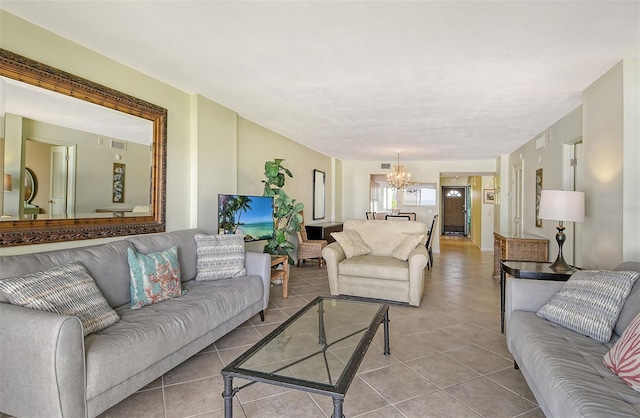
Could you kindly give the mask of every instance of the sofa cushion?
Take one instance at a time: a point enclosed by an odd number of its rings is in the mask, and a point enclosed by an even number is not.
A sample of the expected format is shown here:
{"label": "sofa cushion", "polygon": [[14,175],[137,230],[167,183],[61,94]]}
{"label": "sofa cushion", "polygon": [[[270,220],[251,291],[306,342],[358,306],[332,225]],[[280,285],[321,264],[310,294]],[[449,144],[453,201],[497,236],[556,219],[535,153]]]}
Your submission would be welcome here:
{"label": "sofa cushion", "polygon": [[197,252],[197,281],[205,281],[239,277],[246,275],[245,260],[245,253],[244,240],[242,235],[214,235],[196,234],[195,237]]}
{"label": "sofa cushion", "polygon": [[11,303],[33,309],[78,317],[82,323],[84,336],[101,330],[117,322],[120,318],[108,304],[84,266],[79,263],[70,263],[44,271],[18,277],[0,280],[0,290]]}
{"label": "sofa cushion", "polygon": [[[0,279],[19,276],[46,270],[58,266],[73,262],[79,262],[87,269],[100,291],[112,308],[128,303],[130,299],[129,281],[129,269],[127,261],[127,248],[131,247],[131,243],[126,241],[116,241],[105,244],[37,253],[0,257]],[[0,297],[0,302],[5,301],[2,297]]]}
{"label": "sofa cushion", "polygon": [[91,399],[136,374],[141,372],[237,315],[250,306],[263,303],[264,286],[261,277],[252,275],[230,280],[223,280],[208,282],[198,282],[194,280],[181,284],[188,292],[185,296],[171,299],[161,303],[146,306],[138,310],[131,310],[127,304],[116,309],[121,318],[118,323],[100,332],[88,336],[85,340],[87,389],[86,393],[87,399]]}
{"label": "sofa cushion", "polygon": [[403,261],[407,261],[411,253],[421,242],[425,236],[424,234],[412,234],[402,233],[398,242],[391,254],[391,256],[398,259]]}
{"label": "sofa cushion", "polygon": [[623,333],[621,337],[607,353],[603,360],[606,365],[633,389],[640,392],[640,315],[638,315],[627,328]]}
{"label": "sofa cushion", "polygon": [[378,220],[352,219],[344,221],[343,226],[344,231],[353,230],[357,232],[362,239],[371,249],[371,255],[380,256],[390,256],[392,252],[395,248],[402,234],[419,234],[426,235],[427,231],[427,224],[417,221],[400,222],[396,221]]}
{"label": "sofa cushion", "polygon": [[[613,331],[618,335],[621,335],[631,322],[640,312],[640,280],[637,279],[625,303]],[[640,271],[640,262],[624,262],[615,268],[615,271]]]}
{"label": "sofa cushion", "polygon": [[537,315],[601,342],[609,342],[614,327],[624,303],[640,273],[636,272],[614,271],[577,271],[564,285],[537,313]]}
{"label": "sofa cushion", "polygon": [[343,250],[347,259],[368,254],[372,251],[367,244],[365,244],[359,234],[355,231],[349,230],[350,231],[334,232],[330,235],[336,240]]}
{"label": "sofa cushion", "polygon": [[344,260],[338,264],[338,275],[357,276],[408,282],[409,280],[409,270],[406,262],[392,257],[365,255]]}
{"label": "sofa cushion", "polygon": [[131,282],[130,290],[131,294],[130,309],[139,309],[146,305],[157,303],[172,298],[181,296],[180,273],[180,268],[178,260],[177,246],[174,246],[169,249],[164,251],[145,254],[138,253],[132,248],[128,248],[128,260],[130,268]]}
{"label": "sofa cushion", "polygon": [[197,273],[196,264],[197,257],[196,246],[194,235],[202,232],[197,229],[189,229],[157,234],[142,235],[126,238],[126,241],[130,242],[138,252],[145,253],[162,251],[175,245],[178,245],[178,258],[180,262],[181,280],[183,282],[191,280],[195,278]]}
{"label": "sofa cushion", "polygon": [[514,311],[511,315],[508,325],[508,331],[514,353],[522,370],[526,371],[527,381],[531,380],[537,388],[553,416],[562,417],[571,417],[640,416],[640,396],[602,363],[602,358],[612,345],[601,343],[539,317],[534,312]]}

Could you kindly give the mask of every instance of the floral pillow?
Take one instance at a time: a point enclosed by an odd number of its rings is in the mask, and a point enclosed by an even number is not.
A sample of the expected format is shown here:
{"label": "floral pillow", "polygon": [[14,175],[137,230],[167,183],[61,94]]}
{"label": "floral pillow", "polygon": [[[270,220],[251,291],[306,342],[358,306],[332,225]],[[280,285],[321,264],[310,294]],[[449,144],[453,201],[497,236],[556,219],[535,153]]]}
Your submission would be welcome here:
{"label": "floral pillow", "polygon": [[133,248],[128,248],[128,260],[130,269],[131,279],[130,291],[131,295],[130,309],[139,309],[146,305],[154,304],[171,298],[178,297],[184,294],[181,290],[180,273],[180,267],[178,262],[177,245],[167,250],[143,254],[136,252]]}
{"label": "floral pillow", "polygon": [[621,337],[614,345],[604,357],[603,362],[609,368],[634,390],[640,392],[640,314],[633,319],[633,320],[624,332]]}

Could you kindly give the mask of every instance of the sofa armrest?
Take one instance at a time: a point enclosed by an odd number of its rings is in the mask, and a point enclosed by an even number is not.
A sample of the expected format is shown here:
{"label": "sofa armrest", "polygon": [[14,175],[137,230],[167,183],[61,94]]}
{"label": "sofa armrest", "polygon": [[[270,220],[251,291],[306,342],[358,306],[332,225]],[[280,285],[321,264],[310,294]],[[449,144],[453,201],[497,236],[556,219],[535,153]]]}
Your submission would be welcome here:
{"label": "sofa armrest", "polygon": [[512,311],[521,311],[536,312],[554,295],[561,289],[565,282],[559,281],[524,279],[516,279],[511,277],[507,277],[506,282],[505,305],[505,323],[508,325]]}
{"label": "sofa armrest", "polygon": [[85,397],[85,359],[83,330],[80,320],[75,317],[30,309],[5,303],[0,303],[0,410],[8,414],[18,416],[75,417],[85,417],[87,413]]}
{"label": "sofa armrest", "polygon": [[409,304],[413,306],[419,306],[424,290],[424,285],[425,269],[429,259],[428,256],[428,251],[424,245],[420,244],[410,254],[408,258],[409,278]]}
{"label": "sofa armrest", "polygon": [[330,288],[330,293],[333,295],[339,295],[338,272],[338,264],[346,258],[346,256],[341,246],[337,242],[333,242],[322,249],[322,256],[325,260],[327,268],[328,279]]}
{"label": "sofa armrest", "polygon": [[245,266],[247,271],[247,275],[257,275],[261,277],[264,285],[264,290],[263,309],[266,310],[269,303],[271,279],[271,260],[270,255],[266,253],[250,252],[245,252]]}

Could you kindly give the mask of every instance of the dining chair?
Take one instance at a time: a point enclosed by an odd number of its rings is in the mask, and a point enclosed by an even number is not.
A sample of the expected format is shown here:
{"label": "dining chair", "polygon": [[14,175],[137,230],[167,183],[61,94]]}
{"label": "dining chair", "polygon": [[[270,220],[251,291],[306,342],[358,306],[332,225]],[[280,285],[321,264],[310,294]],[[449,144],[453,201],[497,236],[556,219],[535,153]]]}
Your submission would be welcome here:
{"label": "dining chair", "polygon": [[428,253],[429,258],[427,266],[429,270],[433,265],[433,254],[432,250],[433,236],[438,216],[438,214],[437,214],[433,217],[431,226],[428,232],[428,235],[427,240],[425,246],[428,252]]}
{"label": "dining chair", "polygon": [[370,220],[374,220],[375,218],[375,212],[366,212],[366,219]]}
{"label": "dining chair", "polygon": [[405,216],[409,216],[411,221],[415,221],[417,220],[417,216],[415,212],[399,212],[398,215]]}
{"label": "dining chair", "polygon": [[385,218],[385,220],[404,220],[409,221],[411,220],[410,216],[406,215],[386,215]]}

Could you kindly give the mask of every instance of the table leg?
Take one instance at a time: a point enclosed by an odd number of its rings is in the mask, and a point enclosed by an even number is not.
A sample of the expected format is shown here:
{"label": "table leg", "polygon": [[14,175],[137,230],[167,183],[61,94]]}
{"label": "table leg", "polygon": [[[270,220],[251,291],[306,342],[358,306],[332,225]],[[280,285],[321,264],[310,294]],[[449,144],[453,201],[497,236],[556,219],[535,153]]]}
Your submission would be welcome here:
{"label": "table leg", "polygon": [[384,355],[388,357],[390,356],[389,334],[389,320],[388,311],[386,311],[384,317],[383,321],[384,333]]}
{"label": "table leg", "polygon": [[225,413],[224,414],[225,418],[233,418],[233,399],[234,393],[232,384],[233,378],[232,376],[224,376],[224,390],[223,394],[224,402]]}
{"label": "table leg", "polygon": [[342,398],[333,398],[334,410],[333,414],[332,414],[331,418],[344,418],[344,416],[342,412],[344,399]]}
{"label": "table leg", "polygon": [[327,344],[326,343],[326,336],[324,322],[324,316],[323,301],[320,301],[318,305],[318,315],[319,321],[318,325],[319,327],[318,334],[319,338],[318,344],[323,345]]}
{"label": "table leg", "polygon": [[289,298],[288,297],[288,286],[289,272],[289,268],[288,257],[287,260],[284,264],[283,267],[284,271],[284,275],[282,279],[282,287],[283,285],[282,291],[282,295],[283,299]]}
{"label": "table leg", "polygon": [[505,292],[506,278],[506,274],[505,270],[501,267],[500,272],[500,280],[501,302],[501,332],[504,333],[505,308]]}

